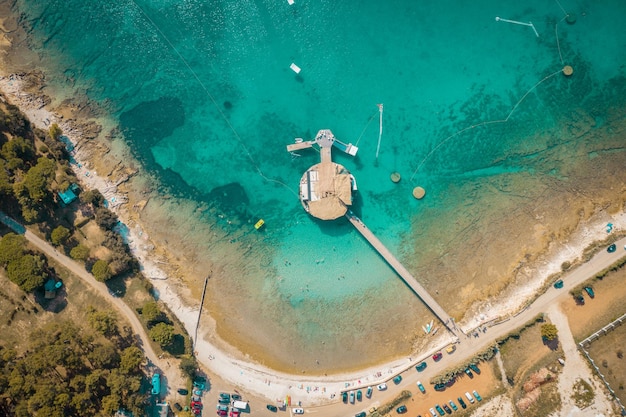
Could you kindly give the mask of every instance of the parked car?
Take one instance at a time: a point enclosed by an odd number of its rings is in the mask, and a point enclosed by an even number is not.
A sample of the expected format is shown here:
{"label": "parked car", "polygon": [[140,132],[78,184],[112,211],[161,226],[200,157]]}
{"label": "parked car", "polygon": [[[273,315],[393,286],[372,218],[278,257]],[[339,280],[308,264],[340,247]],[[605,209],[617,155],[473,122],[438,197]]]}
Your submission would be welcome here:
{"label": "parked car", "polygon": [[480,375],[481,373],[481,372],[477,365],[473,364],[470,364],[469,366],[476,374]]}
{"label": "parked car", "polygon": [[234,408],[230,411],[229,416],[230,417],[240,417],[240,410],[236,408]]}
{"label": "parked car", "polygon": [[593,299],[595,296],[595,294],[592,288],[588,286],[587,286],[583,288],[587,293],[589,296],[589,297]]}
{"label": "parked car", "polygon": [[453,377],[444,383],[448,387],[452,387],[454,384],[456,380],[456,379],[457,378]]}
{"label": "parked car", "polygon": [[231,399],[234,401],[241,401],[242,398],[241,395],[237,394],[231,394]]}
{"label": "parked car", "polygon": [[178,403],[174,403],[174,406],[175,410],[180,412],[181,410],[182,412],[182,406]]}
{"label": "parked car", "polygon": [[231,397],[229,393],[221,393],[220,392],[219,397],[227,400],[230,402],[230,399]]}
{"label": "parked car", "polygon": [[366,395],[367,398],[371,398],[373,392],[373,388],[371,386],[367,388]]}
{"label": "parked car", "polygon": [[227,398],[221,397],[218,399],[218,403],[224,405],[228,405],[230,404],[230,400]]}
{"label": "parked car", "polygon": [[402,377],[401,375],[397,375],[397,376],[393,378],[393,382],[397,385],[398,384],[402,381]]}
{"label": "parked car", "polygon": [[[217,415],[222,417],[227,416],[227,411],[221,410],[217,410]],[[201,413],[201,410],[197,409],[193,409],[194,414],[196,414],[197,415]]]}
{"label": "parked car", "polygon": [[465,396],[470,403],[473,404],[475,402],[473,397],[472,396],[468,391],[467,393],[466,391]]}
{"label": "parked car", "polygon": [[441,352],[438,352],[432,356],[432,358],[435,362],[439,361],[442,357],[443,356]]}
{"label": "parked car", "polygon": [[380,391],[383,391],[387,389],[387,385],[384,383],[377,385],[377,389]]}
{"label": "parked car", "polygon": [[445,414],[444,410],[437,404],[436,403],[435,408],[439,414],[440,416],[444,416]]}
{"label": "parked car", "polygon": [[202,390],[196,389],[194,389],[193,392],[193,394],[197,396],[201,396],[202,394]]}
{"label": "parked car", "polygon": [[585,302],[584,298],[582,294],[577,294],[579,295],[574,295],[574,297],[576,304],[580,305],[584,305],[585,303]]}
{"label": "parked car", "polygon": [[185,396],[189,393],[187,389],[185,389],[181,388],[177,390],[178,394]]}
{"label": "parked car", "polygon": [[446,348],[446,352],[449,354],[452,354],[456,349],[456,345],[452,344],[454,345],[451,345]]}
{"label": "parked car", "polygon": [[425,389],[421,382],[419,381],[417,381],[417,385],[421,393],[425,393]]}
{"label": "parked car", "polygon": [[348,399],[348,394],[347,392],[343,392],[342,395],[342,399],[344,403],[347,403]]}
{"label": "parked car", "polygon": [[[229,407],[225,405],[218,405],[217,408],[218,411],[223,411],[227,412]],[[196,408],[193,403],[191,404],[192,408]]]}
{"label": "parked car", "polygon": [[193,386],[198,388],[202,390],[206,389],[205,388],[206,379],[202,377],[197,377],[195,381],[194,379]]}
{"label": "parked car", "polygon": [[439,383],[434,385],[434,389],[437,391],[444,391],[446,389],[446,385],[441,383]]}
{"label": "parked car", "polygon": [[274,405],[268,404],[267,406],[266,404],[266,408],[270,411],[273,412],[277,412],[278,410],[278,408]]}
{"label": "parked car", "polygon": [[554,288],[559,289],[563,288],[564,284],[563,280],[561,278],[554,283]]}
{"label": "parked car", "polygon": [[450,408],[451,407],[449,407],[445,404],[444,403],[443,408],[447,414],[451,414],[452,412]]}
{"label": "parked car", "polygon": [[434,408],[430,408],[429,411],[430,412],[432,417],[438,417],[436,412]]}
{"label": "parked car", "polygon": [[396,410],[398,414],[403,414],[407,412],[407,407],[403,405],[399,407]]}
{"label": "parked car", "polygon": [[607,252],[609,253],[612,253],[616,251],[616,244],[612,244],[607,248]]}
{"label": "parked car", "polygon": [[466,368],[464,372],[470,377],[468,378],[473,378],[474,376],[470,369],[468,368]]}
{"label": "parked car", "polygon": [[366,417],[366,412],[361,412],[356,414],[355,413],[355,417]]}
{"label": "parked car", "polygon": [[476,390],[475,391],[474,389],[473,394],[477,401],[482,401],[482,398]]}
{"label": "parked car", "polygon": [[464,401],[461,397],[458,397],[457,400],[462,408],[465,409],[467,406]]}
{"label": "parked car", "polygon": [[454,400],[449,400],[449,404],[453,411],[457,411],[458,409],[458,408],[454,402],[452,401]]}
{"label": "parked car", "polygon": [[293,414],[304,414],[304,410],[301,408],[293,408],[292,410]]}
{"label": "parked car", "polygon": [[350,403],[352,403],[353,404],[355,400],[355,395],[354,391],[350,391],[349,395],[349,399]]}
{"label": "parked car", "polygon": [[418,372],[421,372],[425,370],[427,366],[427,364],[426,362],[422,362],[419,364],[415,366],[417,367],[415,367]]}
{"label": "parked car", "polygon": [[356,394],[356,397],[357,401],[362,401],[362,391],[360,390],[358,390]]}

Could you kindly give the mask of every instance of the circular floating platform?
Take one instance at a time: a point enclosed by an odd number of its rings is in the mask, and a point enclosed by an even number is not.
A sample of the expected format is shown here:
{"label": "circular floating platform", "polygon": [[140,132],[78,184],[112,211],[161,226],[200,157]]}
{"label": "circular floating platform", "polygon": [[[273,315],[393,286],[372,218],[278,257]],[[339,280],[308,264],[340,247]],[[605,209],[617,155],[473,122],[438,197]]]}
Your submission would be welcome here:
{"label": "circular floating platform", "polygon": [[393,172],[390,177],[392,182],[397,183],[401,180],[401,175],[397,172]]}
{"label": "circular floating platform", "polygon": [[562,71],[565,76],[571,76],[573,73],[573,68],[569,65],[567,65],[563,67]]}
{"label": "circular floating platform", "polygon": [[425,196],[425,192],[424,188],[418,186],[413,189],[413,196],[417,199],[421,199]]}
{"label": "circular floating platform", "polygon": [[566,16],[566,22],[571,25],[575,24],[577,19],[576,14],[570,13],[569,12]]}

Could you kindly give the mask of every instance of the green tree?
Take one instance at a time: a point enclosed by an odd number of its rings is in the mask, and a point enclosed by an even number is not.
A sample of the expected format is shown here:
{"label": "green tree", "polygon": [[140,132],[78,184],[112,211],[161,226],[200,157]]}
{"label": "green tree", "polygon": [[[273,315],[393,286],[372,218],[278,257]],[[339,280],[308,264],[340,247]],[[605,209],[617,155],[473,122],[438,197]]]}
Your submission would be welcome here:
{"label": "green tree", "polygon": [[148,324],[149,325],[156,322],[161,321],[164,317],[164,313],[160,310],[156,301],[149,301],[142,306],[141,314]]}
{"label": "green tree", "polygon": [[53,123],[50,127],[49,129],[49,133],[52,139],[53,138],[54,140],[58,140],[61,135],[62,135],[62,131],[60,127],[59,127],[57,123]]}
{"label": "green tree", "polygon": [[144,360],[144,356],[141,350],[135,346],[131,346],[123,350],[120,356],[120,371],[124,374],[129,374],[139,369],[139,367]]}
{"label": "green tree", "polygon": [[2,159],[0,159],[0,195],[7,195],[11,193],[13,188],[12,187],[12,182],[11,182],[9,173],[7,170],[6,162]]}
{"label": "green tree", "polygon": [[94,309],[90,309],[87,314],[87,318],[90,325],[93,329],[107,337],[110,337],[118,334],[117,321],[115,315],[112,311],[108,310],[102,311],[98,311]]}
{"label": "green tree", "polygon": [[110,369],[119,367],[120,363],[120,356],[118,352],[115,348],[111,343],[107,343],[102,345],[97,345],[87,356],[90,362],[95,366],[99,368]]}
{"label": "green tree", "polygon": [[102,195],[97,189],[92,189],[94,190],[89,190],[81,193],[80,198],[81,202],[91,204],[95,207],[101,207],[105,199]]}
{"label": "green tree", "polygon": [[54,174],[56,169],[56,165],[54,161],[47,158],[43,157],[38,159],[37,165],[30,168],[24,178],[23,183],[28,192],[30,199],[36,202],[41,202],[49,193],[49,186],[54,178]]}
{"label": "green tree", "polygon": [[165,347],[170,346],[172,342],[174,337],[174,330],[173,326],[162,322],[157,324],[149,330],[149,334],[150,338],[154,341],[158,343],[161,347]]}
{"label": "green tree", "polygon": [[24,161],[28,161],[34,159],[35,151],[33,144],[25,139],[18,136],[7,142],[2,147],[0,153],[8,163],[8,168],[11,170],[20,169],[24,167]]}
{"label": "green tree", "polygon": [[84,261],[88,258],[90,251],[86,246],[79,244],[70,250],[70,257],[76,260]]}
{"label": "green tree", "polygon": [[8,233],[0,239],[0,266],[6,266],[10,262],[16,260],[20,258],[24,255],[25,249],[26,240],[23,236],[12,233]]}
{"label": "green tree", "polygon": [[92,267],[91,272],[98,281],[102,282],[106,281],[112,277],[111,272],[108,265],[106,261],[102,260],[97,260]]}
{"label": "green tree", "polygon": [[57,226],[51,233],[51,241],[53,245],[58,246],[65,244],[65,243],[70,236],[70,230],[63,226]]}
{"label": "green tree", "polygon": [[44,262],[42,258],[36,255],[27,254],[17,259],[9,262],[7,269],[7,275],[11,281],[18,285],[24,291],[31,292],[43,285],[47,276],[44,272]]}
{"label": "green tree", "polygon": [[557,328],[554,324],[550,323],[546,323],[541,326],[541,335],[544,340],[549,341],[555,340],[558,336],[558,332]]}
{"label": "green tree", "polygon": [[103,230],[110,230],[117,224],[118,220],[117,216],[113,212],[108,209],[104,207],[99,207],[95,210],[96,222]]}

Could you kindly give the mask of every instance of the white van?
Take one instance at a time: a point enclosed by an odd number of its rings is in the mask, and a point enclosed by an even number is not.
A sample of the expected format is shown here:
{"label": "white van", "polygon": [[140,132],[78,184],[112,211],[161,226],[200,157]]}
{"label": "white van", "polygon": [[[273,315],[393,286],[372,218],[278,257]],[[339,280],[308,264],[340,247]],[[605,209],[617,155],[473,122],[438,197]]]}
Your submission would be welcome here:
{"label": "white van", "polygon": [[231,406],[240,410],[243,411],[247,410],[248,406],[248,403],[244,401],[240,401],[234,400],[236,401],[232,401]]}
{"label": "white van", "polygon": [[472,404],[474,404],[475,401],[472,395],[468,392],[466,392],[465,395],[468,401]]}

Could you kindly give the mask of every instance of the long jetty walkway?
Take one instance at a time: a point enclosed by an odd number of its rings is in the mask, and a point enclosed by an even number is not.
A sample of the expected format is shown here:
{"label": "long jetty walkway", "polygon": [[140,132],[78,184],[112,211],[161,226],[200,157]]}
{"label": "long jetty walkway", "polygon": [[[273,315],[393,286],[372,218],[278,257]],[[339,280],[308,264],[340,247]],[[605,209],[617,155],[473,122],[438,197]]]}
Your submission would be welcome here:
{"label": "long jetty walkway", "polygon": [[454,321],[427,291],[383,244],[360,219],[352,212],[349,209],[345,216],[371,245],[385,260],[396,272],[400,277],[425,304],[435,315],[452,333],[456,335],[457,331]]}

